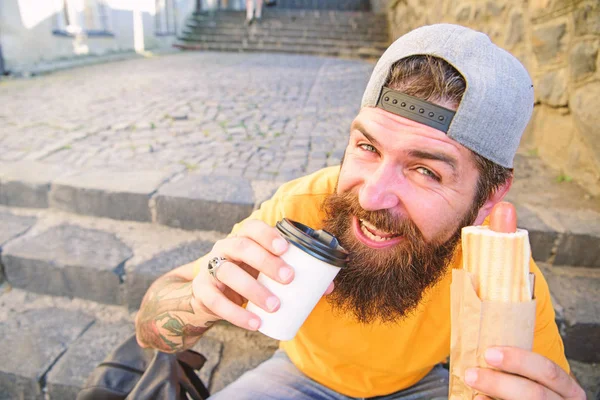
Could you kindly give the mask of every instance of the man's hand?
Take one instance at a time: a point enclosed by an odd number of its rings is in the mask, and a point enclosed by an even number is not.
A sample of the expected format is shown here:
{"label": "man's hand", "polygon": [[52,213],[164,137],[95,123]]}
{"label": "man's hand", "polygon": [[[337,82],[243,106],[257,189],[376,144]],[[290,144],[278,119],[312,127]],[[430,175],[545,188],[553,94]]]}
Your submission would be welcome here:
{"label": "man's hand", "polygon": [[556,364],[547,358],[533,352],[511,347],[494,347],[488,349],[485,354],[485,360],[492,367],[498,369],[475,368],[467,370],[465,374],[465,382],[474,389],[487,395],[478,395],[475,400],[489,400],[493,398],[505,400],[518,400],[522,399],[535,400],[541,399],[548,400],[560,399],[579,400],[586,400],[586,394],[576,381]]}
{"label": "man's hand", "polygon": [[[256,279],[261,272],[270,278],[283,284],[289,284],[294,279],[294,270],[279,257],[288,249],[288,243],[276,229],[259,220],[250,220],[245,222],[242,228],[236,235],[217,242],[210,253],[202,259],[200,273],[194,278],[193,285],[194,303],[195,307],[214,317],[215,320],[222,319],[240,327],[250,330],[257,330],[260,326],[261,322],[259,317],[242,307],[245,302],[250,301],[269,313],[279,310],[280,302],[266,287],[259,283]],[[211,257],[223,257],[227,260],[221,265],[216,273],[217,281],[210,275],[206,266]],[[333,291],[333,285],[330,285],[325,295]]]}
{"label": "man's hand", "polygon": [[[136,318],[136,332],[138,343],[143,347],[153,347],[165,352],[177,352],[192,347],[203,334],[218,320],[225,320],[240,327],[250,330],[258,330],[261,322],[259,317],[243,308],[245,302],[250,301],[269,312],[274,312],[279,308],[280,302],[270,291],[256,280],[260,272],[283,284],[290,283],[294,277],[294,271],[279,256],[287,250],[289,244],[280,235],[276,229],[259,220],[248,220],[237,235],[218,241],[210,252],[199,260],[171,271],[155,281],[146,294]],[[208,261],[214,257],[224,257],[227,261],[223,262],[216,273],[218,281],[208,273]],[[194,273],[196,263],[200,268],[196,277]],[[331,283],[325,294],[329,293],[334,289]]]}

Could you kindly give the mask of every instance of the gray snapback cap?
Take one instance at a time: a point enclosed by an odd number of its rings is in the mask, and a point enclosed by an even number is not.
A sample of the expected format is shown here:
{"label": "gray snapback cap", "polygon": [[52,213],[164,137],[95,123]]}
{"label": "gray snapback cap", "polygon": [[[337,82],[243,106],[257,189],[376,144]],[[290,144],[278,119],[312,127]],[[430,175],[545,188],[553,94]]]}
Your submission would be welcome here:
{"label": "gray snapback cap", "polygon": [[[416,29],[397,39],[385,52],[376,64],[363,96],[361,107],[377,107],[385,90],[384,85],[393,64],[397,61],[406,57],[416,55],[429,55],[442,58],[458,70],[466,81],[466,89],[458,108],[453,116],[450,110],[445,119],[450,124],[440,129],[453,139],[482,156],[504,167],[511,168],[522,135],[531,117],[534,103],[533,85],[530,76],[524,67],[516,58],[506,51],[493,44],[487,35],[462,26],[447,24],[437,24]],[[436,113],[442,108],[433,106],[430,111],[424,106],[426,119],[427,114],[444,119]],[[424,122],[423,117],[410,118],[410,114],[396,113],[419,122]]]}

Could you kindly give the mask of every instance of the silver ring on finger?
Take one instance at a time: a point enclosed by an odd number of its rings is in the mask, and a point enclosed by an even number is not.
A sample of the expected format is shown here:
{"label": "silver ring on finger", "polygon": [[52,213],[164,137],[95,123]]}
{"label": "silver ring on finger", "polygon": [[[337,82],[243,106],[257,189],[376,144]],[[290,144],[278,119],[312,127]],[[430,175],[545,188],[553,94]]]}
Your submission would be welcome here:
{"label": "silver ring on finger", "polygon": [[227,261],[226,258],[222,257],[214,257],[209,260],[208,265],[208,271],[211,276],[218,282],[222,282],[218,279],[217,275],[217,271],[225,261]]}

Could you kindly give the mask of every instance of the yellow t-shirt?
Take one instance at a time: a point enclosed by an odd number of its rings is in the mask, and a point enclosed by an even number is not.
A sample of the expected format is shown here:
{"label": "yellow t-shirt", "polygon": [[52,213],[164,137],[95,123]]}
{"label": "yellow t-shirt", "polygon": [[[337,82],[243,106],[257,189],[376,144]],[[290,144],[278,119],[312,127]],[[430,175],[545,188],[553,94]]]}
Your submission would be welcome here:
{"label": "yellow t-shirt", "polygon": [[[416,312],[397,324],[360,324],[349,315],[334,314],[327,301],[322,299],[310,315],[294,339],[280,344],[297,368],[312,379],[342,394],[353,397],[370,397],[384,395],[412,386],[425,376],[437,364],[449,358],[450,344],[450,294],[451,268],[437,285],[426,292]],[[334,192],[340,167],[331,167],[284,184],[271,199],[266,202],[248,218],[261,220],[273,226],[284,217],[300,222],[316,229],[323,227],[321,205],[326,196]],[[547,284],[539,269],[532,260],[530,270],[536,274],[535,296],[537,301],[536,324],[533,351],[551,359],[569,373],[569,366],[564,354],[563,344],[554,320],[555,316]],[[459,246],[452,262],[452,268],[462,268],[462,254]],[[243,221],[232,228],[234,233],[241,227]]]}

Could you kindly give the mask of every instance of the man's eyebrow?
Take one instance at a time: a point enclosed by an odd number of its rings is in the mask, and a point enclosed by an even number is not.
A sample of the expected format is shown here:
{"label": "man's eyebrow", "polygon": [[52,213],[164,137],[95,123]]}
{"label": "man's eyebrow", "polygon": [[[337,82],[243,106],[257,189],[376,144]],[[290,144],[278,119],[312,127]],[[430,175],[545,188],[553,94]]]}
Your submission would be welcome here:
{"label": "man's eyebrow", "polygon": [[[432,152],[421,150],[410,150],[407,154],[412,157],[417,158],[439,161],[446,163],[452,170],[453,177],[456,177],[457,171],[457,167],[458,163],[457,159],[449,155],[439,152]],[[351,130],[355,130],[359,132],[376,147],[381,148],[380,143],[371,135],[367,132],[365,127],[360,122],[356,122],[351,126]]]}
{"label": "man's eyebrow", "polygon": [[369,140],[376,147],[380,148],[381,146],[379,142],[373,136],[369,134],[363,125],[359,122],[356,122],[352,125],[351,130],[355,130],[359,132]]}
{"label": "man's eyebrow", "polygon": [[458,162],[455,158],[446,154],[438,152],[431,152],[419,150],[411,150],[407,153],[411,156],[417,158],[432,160],[440,161],[445,163],[449,165],[452,169],[455,174],[456,172]]}

